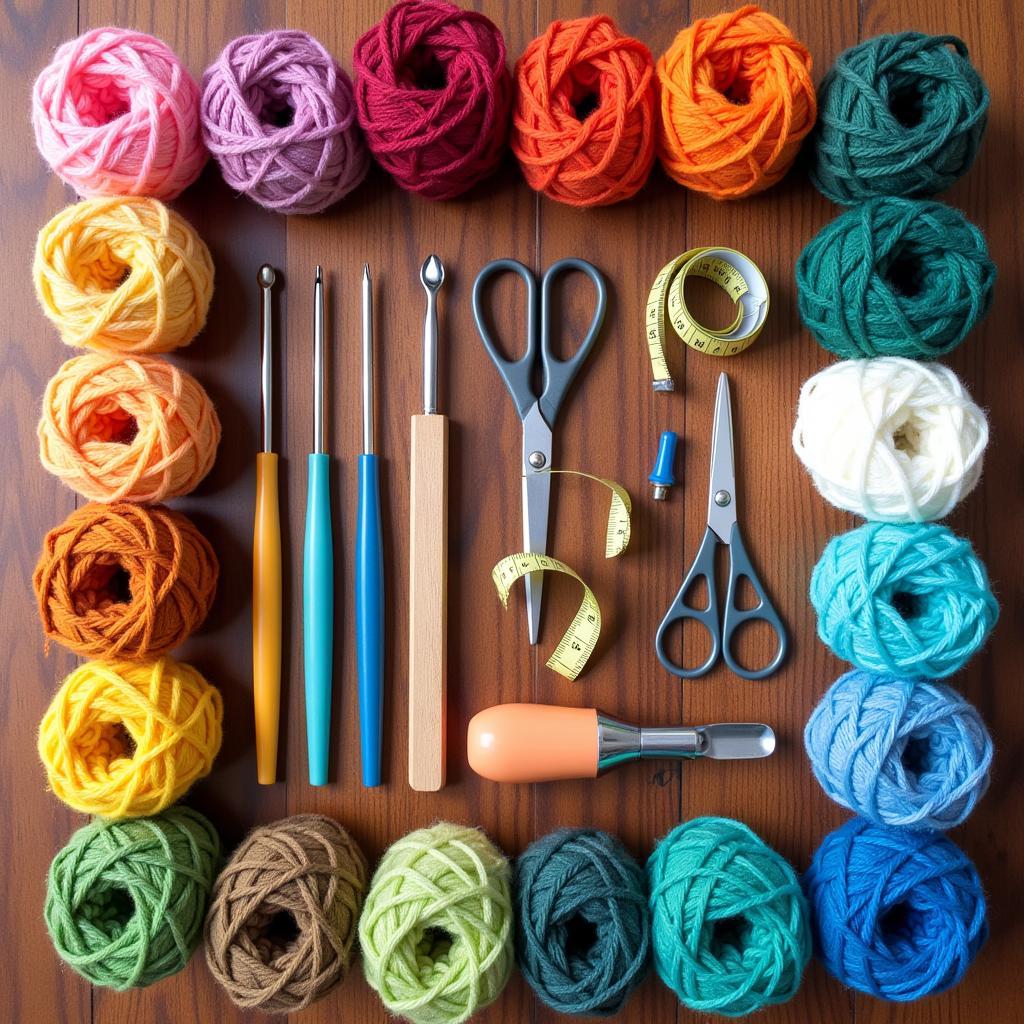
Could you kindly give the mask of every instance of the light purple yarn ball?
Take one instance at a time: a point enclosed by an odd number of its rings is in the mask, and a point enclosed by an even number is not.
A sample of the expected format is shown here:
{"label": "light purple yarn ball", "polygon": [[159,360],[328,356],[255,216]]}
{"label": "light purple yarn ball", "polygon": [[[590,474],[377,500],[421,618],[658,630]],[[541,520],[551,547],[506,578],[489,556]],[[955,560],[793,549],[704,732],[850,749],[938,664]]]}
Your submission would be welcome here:
{"label": "light purple yarn ball", "polygon": [[204,140],[230,186],[268,209],[288,214],[320,212],[350,192],[365,178],[371,160],[357,124],[351,81],[326,49],[309,34],[292,29],[240,37],[229,43],[203,77],[201,117]]}

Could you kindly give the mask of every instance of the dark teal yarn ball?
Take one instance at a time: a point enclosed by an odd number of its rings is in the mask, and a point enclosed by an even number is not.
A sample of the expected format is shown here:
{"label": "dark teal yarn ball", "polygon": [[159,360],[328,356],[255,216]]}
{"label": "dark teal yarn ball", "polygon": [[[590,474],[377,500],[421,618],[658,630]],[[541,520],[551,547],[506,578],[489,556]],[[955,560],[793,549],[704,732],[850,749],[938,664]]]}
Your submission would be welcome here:
{"label": "dark teal yarn ball", "polygon": [[574,1015],[609,1016],[618,1012],[649,969],[650,924],[643,870],[617,838],[598,830],[560,830],[535,841],[516,863],[517,955],[520,970],[540,999],[557,1012]]}
{"label": "dark teal yarn ball", "polygon": [[799,312],[803,321],[822,346],[844,359],[890,356],[932,360],[956,348],[987,313],[991,305],[996,273],[983,233],[956,209],[934,201],[879,197],[847,211],[825,226],[803,249],[796,267]]}
{"label": "dark teal yarn ball", "polygon": [[818,95],[818,117],[812,145],[810,175],[818,190],[835,202],[849,205],[880,195],[928,197],[946,190],[972,166],[986,125],[989,102],[988,88],[968,58],[967,46],[956,36],[906,32],[876,37],[841,53],[823,80]]}

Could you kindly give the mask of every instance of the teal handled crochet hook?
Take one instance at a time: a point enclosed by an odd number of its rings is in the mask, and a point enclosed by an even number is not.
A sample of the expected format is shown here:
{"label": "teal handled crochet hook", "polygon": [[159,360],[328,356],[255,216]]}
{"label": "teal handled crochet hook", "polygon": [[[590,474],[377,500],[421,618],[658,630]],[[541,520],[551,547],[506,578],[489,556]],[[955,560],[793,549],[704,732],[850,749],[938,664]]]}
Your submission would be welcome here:
{"label": "teal handled crochet hook", "polygon": [[361,292],[362,318],[362,363],[363,447],[358,466],[358,502],[355,569],[356,630],[362,772],[363,786],[373,787],[381,784],[381,750],[383,715],[384,639],[384,582],[378,458],[374,452],[372,288],[368,265],[364,264]]}
{"label": "teal handled crochet hook", "polygon": [[320,786],[327,784],[333,684],[334,570],[330,491],[330,457],[325,450],[324,413],[324,283],[321,267],[317,265],[314,284],[313,336],[313,359],[314,432],[313,449],[307,460],[307,498],[303,574],[303,622],[307,745],[309,781],[311,785]]}

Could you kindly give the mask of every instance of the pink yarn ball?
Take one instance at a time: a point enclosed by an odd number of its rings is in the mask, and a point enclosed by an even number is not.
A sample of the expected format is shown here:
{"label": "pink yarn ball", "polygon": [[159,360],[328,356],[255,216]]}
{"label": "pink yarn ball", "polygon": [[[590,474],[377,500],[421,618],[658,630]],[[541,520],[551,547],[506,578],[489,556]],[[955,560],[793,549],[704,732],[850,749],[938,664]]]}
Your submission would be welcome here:
{"label": "pink yarn ball", "polygon": [[231,42],[204,75],[201,114],[204,139],[218,163],[226,182],[264,207],[284,213],[317,213],[337,201],[362,182],[371,161],[356,121],[351,80],[324,47],[303,31],[283,30],[241,37]]}
{"label": "pink yarn ball", "polygon": [[208,157],[199,128],[199,88],[193,78],[166,44],[148,34],[117,28],[97,28],[59,46],[51,63],[39,74],[33,89],[32,120],[38,148],[49,166],[81,196],[140,195],[166,200],[172,199],[197,178]]}

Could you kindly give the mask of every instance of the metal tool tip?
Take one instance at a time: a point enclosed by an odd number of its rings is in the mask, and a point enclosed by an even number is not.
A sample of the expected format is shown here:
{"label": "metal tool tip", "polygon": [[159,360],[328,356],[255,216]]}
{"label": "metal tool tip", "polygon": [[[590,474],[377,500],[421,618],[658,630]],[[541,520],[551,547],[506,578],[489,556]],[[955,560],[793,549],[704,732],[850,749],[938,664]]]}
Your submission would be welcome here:
{"label": "metal tool tip", "polygon": [[445,276],[444,266],[437,255],[431,254],[422,265],[420,275],[423,286],[429,291],[436,291],[443,284]]}
{"label": "metal tool tip", "polygon": [[276,273],[273,267],[269,264],[265,264],[260,267],[257,276],[258,284],[263,288],[269,288],[273,286],[276,280]]}
{"label": "metal tool tip", "polygon": [[321,266],[317,264],[316,268],[315,281],[318,283],[322,283],[323,278]]}
{"label": "metal tool tip", "polygon": [[363,280],[368,281],[370,280],[370,276],[368,263],[364,262],[363,273]]}

